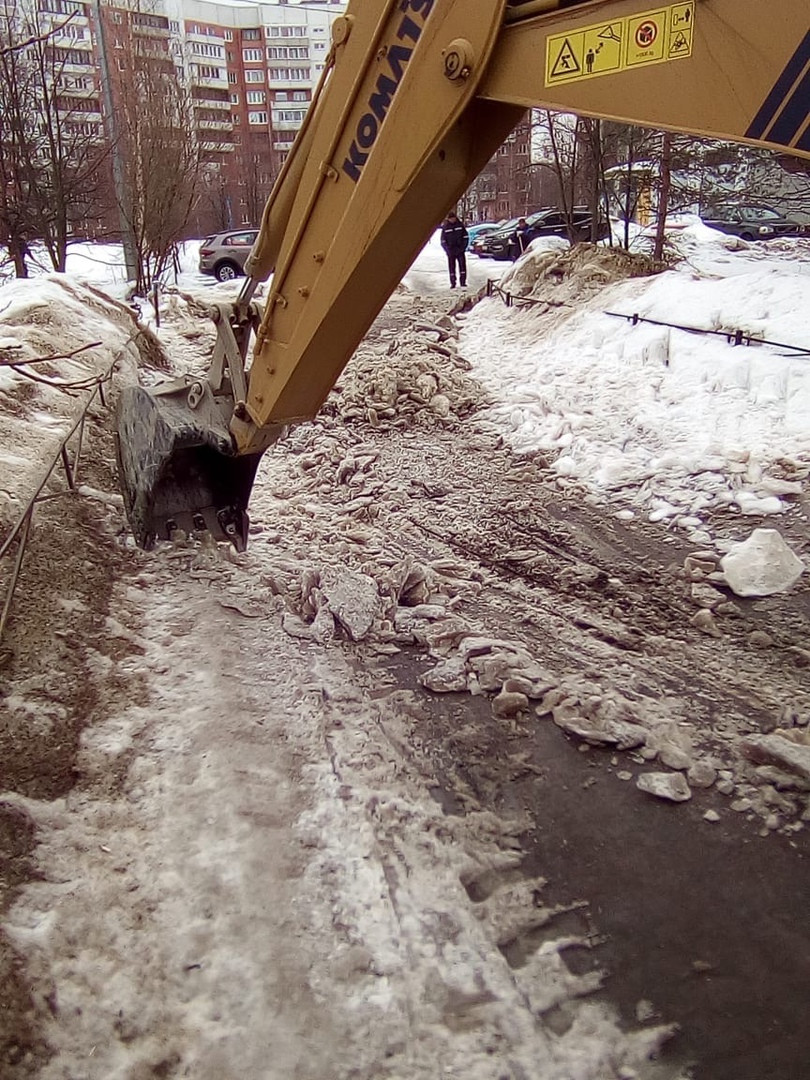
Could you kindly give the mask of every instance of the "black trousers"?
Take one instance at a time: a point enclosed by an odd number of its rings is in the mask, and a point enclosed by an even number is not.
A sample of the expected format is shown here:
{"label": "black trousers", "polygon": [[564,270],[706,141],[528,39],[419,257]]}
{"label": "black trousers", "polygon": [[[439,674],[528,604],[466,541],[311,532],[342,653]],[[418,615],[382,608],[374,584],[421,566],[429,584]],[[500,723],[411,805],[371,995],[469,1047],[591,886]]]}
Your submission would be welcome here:
{"label": "black trousers", "polygon": [[448,251],[447,254],[449,274],[451,285],[455,285],[456,281],[456,268],[458,268],[458,273],[460,284],[465,286],[466,282],[466,261],[465,252],[452,252]]}

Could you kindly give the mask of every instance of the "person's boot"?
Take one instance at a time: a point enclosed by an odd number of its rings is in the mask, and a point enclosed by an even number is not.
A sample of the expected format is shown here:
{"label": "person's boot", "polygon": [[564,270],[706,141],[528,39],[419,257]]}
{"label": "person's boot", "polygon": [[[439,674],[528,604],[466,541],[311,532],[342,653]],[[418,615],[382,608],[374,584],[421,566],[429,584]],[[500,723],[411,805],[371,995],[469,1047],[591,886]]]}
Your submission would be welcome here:
{"label": "person's boot", "polygon": [[455,279],[451,279],[450,286],[451,288],[455,288],[456,287],[456,283]]}
{"label": "person's boot", "polygon": [[463,289],[464,288],[466,287],[466,277],[462,277],[460,281],[460,285]]}

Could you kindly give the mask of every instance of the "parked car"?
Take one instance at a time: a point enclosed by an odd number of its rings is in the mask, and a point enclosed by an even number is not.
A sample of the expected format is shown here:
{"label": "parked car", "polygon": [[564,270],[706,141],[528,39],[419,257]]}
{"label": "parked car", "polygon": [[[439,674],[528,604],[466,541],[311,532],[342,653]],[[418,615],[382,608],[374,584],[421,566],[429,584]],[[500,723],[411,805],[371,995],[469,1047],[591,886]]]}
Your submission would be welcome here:
{"label": "parked car", "polygon": [[499,257],[493,252],[501,249],[508,236],[513,235],[518,224],[519,218],[514,218],[496,226],[495,229],[476,236],[469,246],[472,253],[481,257]]}
{"label": "parked car", "polygon": [[787,217],[771,207],[759,204],[738,204],[724,203],[716,206],[702,217],[703,222],[708,226],[728,234],[735,235],[746,241],[765,240],[780,236],[793,236],[810,235],[810,226],[801,224]]}
{"label": "parked car", "polygon": [[496,231],[500,227],[499,224],[486,222],[487,223],[478,223],[467,226],[467,229],[470,245],[480,236]]}
{"label": "parked car", "polygon": [[[526,217],[525,245],[542,236],[557,236],[569,238],[569,230],[565,215],[557,209],[547,208]],[[517,237],[517,229],[520,218],[510,221],[497,232],[486,235],[480,253],[499,260],[514,259],[521,253]],[[590,239],[592,216],[586,207],[575,207],[572,213],[573,241],[584,241]],[[608,234],[608,225],[601,221],[597,238],[602,239]]]}
{"label": "parked car", "polygon": [[258,229],[243,229],[219,233],[203,239],[199,253],[199,272],[205,274],[212,275],[222,282],[231,280],[244,275],[244,265],[258,234]]}

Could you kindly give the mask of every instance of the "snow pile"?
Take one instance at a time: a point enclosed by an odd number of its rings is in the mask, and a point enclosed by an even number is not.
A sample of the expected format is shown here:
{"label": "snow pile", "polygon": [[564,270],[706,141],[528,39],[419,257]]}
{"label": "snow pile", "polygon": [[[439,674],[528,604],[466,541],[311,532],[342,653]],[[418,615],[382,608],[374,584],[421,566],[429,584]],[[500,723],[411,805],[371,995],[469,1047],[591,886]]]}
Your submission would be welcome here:
{"label": "snow pile", "polygon": [[[501,286],[508,292],[540,302],[538,310],[543,311],[543,301],[550,306],[577,305],[609,284],[629,278],[647,276],[661,269],[648,256],[596,245],[580,244],[572,248],[567,242],[554,237],[540,245],[540,241],[535,241],[527,253],[504,274],[500,281]],[[548,244],[549,240],[557,240],[556,244]]]}
{"label": "snow pile", "polygon": [[440,314],[431,322],[429,309],[424,321],[418,322],[411,332],[388,330],[383,326],[370,345],[359,351],[342,375],[324,407],[324,416],[339,416],[344,423],[368,422],[373,428],[400,429],[415,426],[451,426],[484,406],[486,399],[479,384],[468,376],[470,365],[458,352],[458,328],[450,318]]}
{"label": "snow pile", "polygon": [[132,312],[99,292],[76,284],[66,277],[55,275],[45,278],[16,281],[0,288],[0,463],[3,479],[0,494],[0,520],[8,524],[45,474],[45,462],[52,459],[62,438],[69,432],[97,379],[105,374],[114,362],[131,377],[140,358],[161,358],[158,343],[136,322]]}
{"label": "snow pile", "polygon": [[[733,348],[721,334],[741,330],[743,334],[810,348],[804,313],[810,304],[810,278],[805,263],[761,257],[757,266],[721,279],[707,279],[688,268],[614,284],[629,257],[603,249],[597,257],[588,250],[559,259],[531,254],[510,273],[520,290],[551,301],[561,298],[574,307],[507,310],[497,298],[482,303],[465,319],[460,348],[497,402],[487,414],[517,452],[546,460],[564,485],[576,484],[621,512],[643,511],[651,520],[677,525],[695,542],[706,543],[714,514],[728,512],[756,515],[783,514],[801,493],[810,474],[810,364],[807,357],[767,345]],[[694,335],[668,326],[631,321],[633,316],[720,332],[721,336]]]}

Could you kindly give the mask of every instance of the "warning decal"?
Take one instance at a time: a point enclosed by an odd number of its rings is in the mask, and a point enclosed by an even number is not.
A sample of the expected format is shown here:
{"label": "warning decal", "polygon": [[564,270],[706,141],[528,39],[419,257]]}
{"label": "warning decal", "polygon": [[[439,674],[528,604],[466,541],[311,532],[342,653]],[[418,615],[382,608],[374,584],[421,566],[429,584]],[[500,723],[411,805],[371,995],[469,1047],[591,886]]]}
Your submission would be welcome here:
{"label": "warning decal", "polygon": [[581,69],[568,38],[563,40],[556,58],[551,69],[551,77],[556,78],[566,75],[572,75],[578,73]]}
{"label": "warning decal", "polygon": [[666,37],[664,30],[667,24],[667,10],[665,9],[627,19],[629,33],[626,60],[626,67],[664,60]]}
{"label": "warning decal", "polygon": [[547,39],[545,85],[582,80],[643,66],[689,57],[692,52],[695,0],[687,0],[678,4],[615,20],[609,23],[594,24],[565,34],[552,35]]}

